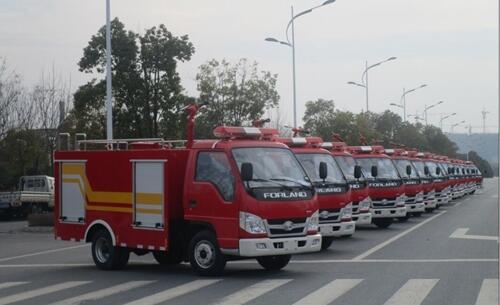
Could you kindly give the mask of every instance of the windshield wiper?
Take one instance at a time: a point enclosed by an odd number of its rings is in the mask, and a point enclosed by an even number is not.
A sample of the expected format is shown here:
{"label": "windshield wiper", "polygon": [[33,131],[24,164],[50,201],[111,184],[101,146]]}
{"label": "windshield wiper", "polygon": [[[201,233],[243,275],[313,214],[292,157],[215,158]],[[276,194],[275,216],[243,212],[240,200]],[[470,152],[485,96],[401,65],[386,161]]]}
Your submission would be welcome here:
{"label": "windshield wiper", "polygon": [[273,181],[273,179],[268,179],[270,180],[259,178],[255,178],[249,181],[260,182],[264,182],[275,183],[273,184],[278,185],[289,191],[293,190],[292,189],[290,186]]}
{"label": "windshield wiper", "polygon": [[295,180],[287,178],[272,178],[268,180],[277,181],[281,181],[292,182],[297,184],[305,188],[306,188],[310,189],[311,187],[312,186],[307,185]]}

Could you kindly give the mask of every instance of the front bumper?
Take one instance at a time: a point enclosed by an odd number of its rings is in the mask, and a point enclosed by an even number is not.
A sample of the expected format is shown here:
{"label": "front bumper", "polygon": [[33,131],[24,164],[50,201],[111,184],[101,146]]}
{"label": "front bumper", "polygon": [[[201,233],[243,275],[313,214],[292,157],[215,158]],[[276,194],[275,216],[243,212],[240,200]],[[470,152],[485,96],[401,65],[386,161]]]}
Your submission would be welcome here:
{"label": "front bumper", "polygon": [[425,203],[423,202],[420,202],[416,203],[406,204],[407,213],[412,213],[425,212]]}
{"label": "front bumper", "polygon": [[352,215],[352,219],[354,220],[356,225],[366,225],[371,224],[372,219],[372,215],[369,211],[368,213],[362,213],[354,214]]}
{"label": "front bumper", "polygon": [[[321,250],[321,235],[319,234],[297,237],[279,238],[265,238],[243,239],[239,239],[239,249],[236,254],[243,257],[254,257],[278,255],[296,254],[301,253],[316,252]],[[222,250],[223,253],[230,253],[230,250]]]}
{"label": "front bumper", "polygon": [[353,221],[347,221],[349,222],[331,223],[319,224],[319,232],[323,237],[327,237],[331,236],[338,237],[354,234],[355,230],[355,222]]}
{"label": "front bumper", "polygon": [[425,208],[429,209],[433,209],[437,207],[437,200],[434,198],[430,199],[427,199],[425,202]]}
{"label": "front bumper", "polygon": [[372,219],[379,218],[392,218],[405,217],[407,212],[407,210],[405,206],[403,207],[379,208],[380,209],[373,208],[371,209]]}

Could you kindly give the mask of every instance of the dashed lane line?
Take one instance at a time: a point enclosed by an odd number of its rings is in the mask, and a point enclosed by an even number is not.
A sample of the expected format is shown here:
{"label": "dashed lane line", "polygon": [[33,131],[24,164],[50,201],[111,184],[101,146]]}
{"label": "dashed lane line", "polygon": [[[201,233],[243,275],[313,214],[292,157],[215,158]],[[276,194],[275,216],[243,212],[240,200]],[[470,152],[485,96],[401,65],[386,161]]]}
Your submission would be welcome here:
{"label": "dashed lane line", "polygon": [[421,227],[431,221],[439,217],[445,213],[447,211],[443,211],[439,213],[406,230],[379,244],[359,255],[353,258],[353,260],[361,260],[376,252],[395,241],[408,234]]}
{"label": "dashed lane line", "polygon": [[24,291],[20,293],[0,298],[0,305],[4,305],[22,301],[44,295],[71,288],[79,286],[90,283],[90,281],[71,281],[62,283],[49,286],[42,288],[31,290]]}
{"label": "dashed lane line", "polygon": [[421,304],[432,289],[436,285],[438,281],[437,279],[411,279],[406,282],[384,305],[417,305]]}
{"label": "dashed lane line", "polygon": [[484,279],[481,286],[475,305],[495,305],[499,304],[498,291],[498,279]]}
{"label": "dashed lane line", "polygon": [[309,305],[313,304],[318,305],[324,305],[328,304],[332,302],[356,286],[364,280],[361,279],[337,279],[318,289],[293,304],[294,305]]}
{"label": "dashed lane line", "polygon": [[257,283],[241,290],[226,297],[219,301],[212,303],[219,305],[242,305],[247,303],[285,284],[293,280],[291,279],[283,279],[281,280],[264,280]]}

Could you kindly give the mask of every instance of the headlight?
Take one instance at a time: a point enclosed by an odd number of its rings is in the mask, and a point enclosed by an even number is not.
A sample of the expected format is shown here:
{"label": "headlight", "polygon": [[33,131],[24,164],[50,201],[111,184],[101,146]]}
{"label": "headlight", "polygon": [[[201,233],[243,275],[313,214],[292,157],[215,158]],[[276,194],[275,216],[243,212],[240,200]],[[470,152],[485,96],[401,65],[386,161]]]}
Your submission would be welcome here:
{"label": "headlight", "polygon": [[352,203],[348,203],[345,207],[341,209],[341,211],[340,215],[341,221],[350,221],[352,218]]}
{"label": "headlight", "polygon": [[365,212],[369,211],[369,210],[371,206],[371,199],[370,197],[366,197],[366,198],[359,202],[359,208],[360,212]]}
{"label": "headlight", "polygon": [[398,196],[396,199],[396,206],[399,206],[400,207],[405,205],[406,199],[406,195],[405,194]]}
{"label": "headlight", "polygon": [[415,195],[415,202],[419,202],[423,201],[424,197],[424,195],[423,191],[419,192]]}
{"label": "headlight", "polygon": [[319,223],[319,215],[318,211],[315,211],[307,220],[307,231],[309,232],[311,231],[316,232],[318,231]]}
{"label": "headlight", "polygon": [[250,213],[243,212],[239,212],[239,220],[240,228],[251,234],[262,234],[267,233],[266,230],[263,220],[258,216],[254,215]]}

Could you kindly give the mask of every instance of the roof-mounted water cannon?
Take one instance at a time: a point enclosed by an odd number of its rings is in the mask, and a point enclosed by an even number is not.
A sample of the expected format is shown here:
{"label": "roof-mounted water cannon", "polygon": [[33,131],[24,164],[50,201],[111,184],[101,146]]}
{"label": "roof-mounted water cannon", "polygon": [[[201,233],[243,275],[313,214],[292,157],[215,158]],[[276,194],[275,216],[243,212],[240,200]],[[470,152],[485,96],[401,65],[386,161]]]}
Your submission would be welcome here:
{"label": "roof-mounted water cannon", "polygon": [[373,145],[372,148],[373,153],[379,154],[383,154],[385,152],[385,148],[383,146],[379,145]]}
{"label": "roof-mounted water cannon", "polygon": [[181,110],[185,110],[188,112],[187,133],[187,138],[186,147],[191,149],[194,142],[194,136],[195,118],[199,109],[209,104],[207,103],[209,102],[198,103],[194,102],[190,104],[181,109]]}
{"label": "roof-mounted water cannon", "polygon": [[292,136],[295,137],[303,136],[301,137],[308,136],[310,133],[310,131],[302,128],[303,127],[293,127],[286,125],[283,127],[291,129],[293,134]]}
{"label": "roof-mounted water cannon", "polygon": [[272,120],[268,118],[266,119],[257,119],[252,121],[252,126],[255,127],[260,128],[264,127],[265,122],[266,123],[270,123],[271,121]]}
{"label": "roof-mounted water cannon", "polygon": [[345,143],[344,139],[338,134],[336,133],[332,133],[332,142],[341,142]]}
{"label": "roof-mounted water cannon", "polygon": [[368,144],[367,138],[361,133],[359,133],[360,144],[364,146],[367,146]]}
{"label": "roof-mounted water cannon", "polygon": [[368,146],[364,145],[362,146],[347,146],[346,149],[350,152],[356,154],[367,154],[372,153],[373,149],[372,150],[372,146]]}

